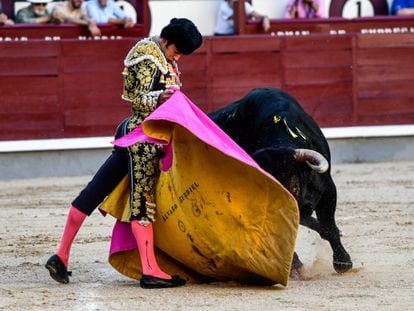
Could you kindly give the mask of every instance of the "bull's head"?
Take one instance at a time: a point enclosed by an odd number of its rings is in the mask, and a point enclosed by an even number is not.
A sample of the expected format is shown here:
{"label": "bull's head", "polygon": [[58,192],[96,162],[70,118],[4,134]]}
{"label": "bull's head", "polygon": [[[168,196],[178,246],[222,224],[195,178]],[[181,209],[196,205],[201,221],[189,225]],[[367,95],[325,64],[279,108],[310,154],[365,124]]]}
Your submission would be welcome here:
{"label": "bull's head", "polygon": [[[318,200],[321,192],[317,190],[322,182],[318,181],[329,168],[329,163],[325,157],[316,151],[307,149],[279,148],[272,147],[259,150],[252,155],[253,158],[262,168],[273,176],[293,194],[298,201],[299,206],[305,207],[310,203]],[[308,205],[313,207],[313,204]]]}

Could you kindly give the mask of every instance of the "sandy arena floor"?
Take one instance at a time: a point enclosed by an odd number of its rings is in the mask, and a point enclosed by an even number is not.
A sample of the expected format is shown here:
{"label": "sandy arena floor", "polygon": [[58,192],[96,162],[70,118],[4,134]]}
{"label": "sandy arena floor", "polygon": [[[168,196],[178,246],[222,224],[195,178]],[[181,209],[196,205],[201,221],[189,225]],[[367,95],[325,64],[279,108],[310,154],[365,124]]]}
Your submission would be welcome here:
{"label": "sandy arena floor", "polygon": [[304,275],[299,278],[291,279],[288,288],[243,286],[235,283],[217,283],[206,285],[189,285],[180,288],[157,290],[145,290],[140,288],[138,283],[119,274],[107,263],[107,258],[113,218],[103,218],[97,211],[85,222],[73,246],[70,267],[74,274],[69,285],[59,284],[52,280],[44,266],[48,257],[55,252],[63,229],[69,202],[89,180],[89,176],[76,178],[56,178],[4,181],[0,182],[0,310],[18,311],[29,310],[227,310],[413,310],[414,298],[414,162],[333,165],[333,173],[338,189],[337,222],[343,233],[343,243],[353,258],[354,268],[351,272],[341,275],[336,274],[331,265],[331,251],[327,244],[307,229],[301,228],[297,246],[298,252],[306,265]]}

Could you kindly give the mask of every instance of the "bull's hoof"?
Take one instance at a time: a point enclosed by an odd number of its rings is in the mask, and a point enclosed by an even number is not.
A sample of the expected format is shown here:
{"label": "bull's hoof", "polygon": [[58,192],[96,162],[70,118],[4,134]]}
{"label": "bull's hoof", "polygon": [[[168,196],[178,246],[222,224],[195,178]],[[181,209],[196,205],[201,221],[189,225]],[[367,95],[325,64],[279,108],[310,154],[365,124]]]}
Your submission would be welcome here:
{"label": "bull's hoof", "polygon": [[303,264],[299,258],[296,252],[294,252],[294,255],[291,267],[290,274],[290,278],[297,279],[299,279],[301,274],[301,271],[303,267]]}
{"label": "bull's hoof", "polygon": [[351,261],[346,262],[334,261],[333,264],[334,268],[337,273],[344,273],[350,270],[350,268],[351,270],[353,265]]}
{"label": "bull's hoof", "polygon": [[302,268],[303,266],[303,264],[299,258],[296,252],[294,252],[293,260],[292,261],[291,270],[298,270]]}

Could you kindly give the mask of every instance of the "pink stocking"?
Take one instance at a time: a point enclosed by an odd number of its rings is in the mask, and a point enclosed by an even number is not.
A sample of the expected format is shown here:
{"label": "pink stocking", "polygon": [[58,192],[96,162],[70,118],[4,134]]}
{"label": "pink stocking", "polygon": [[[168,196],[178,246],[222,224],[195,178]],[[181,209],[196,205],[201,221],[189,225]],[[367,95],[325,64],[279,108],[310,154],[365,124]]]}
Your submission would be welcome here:
{"label": "pink stocking", "polygon": [[62,261],[67,269],[68,263],[71,247],[74,239],[83,222],[87,215],[83,213],[73,206],[71,206],[67,218],[66,223],[59,248],[57,252],[58,256]]}
{"label": "pink stocking", "polygon": [[159,267],[156,260],[154,252],[153,231],[153,227],[151,222],[148,226],[143,226],[136,220],[131,221],[131,228],[137,243],[140,256],[143,274],[160,278],[165,279],[171,279],[171,276],[162,271]]}

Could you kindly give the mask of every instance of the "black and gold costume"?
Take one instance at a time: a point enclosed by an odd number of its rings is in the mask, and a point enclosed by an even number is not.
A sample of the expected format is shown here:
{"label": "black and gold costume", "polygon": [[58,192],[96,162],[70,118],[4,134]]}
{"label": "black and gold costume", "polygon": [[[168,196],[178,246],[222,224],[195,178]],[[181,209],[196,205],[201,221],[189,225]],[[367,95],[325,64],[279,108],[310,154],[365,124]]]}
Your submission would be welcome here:
{"label": "black and gold costume", "polygon": [[[122,98],[130,102],[133,110],[133,114],[126,123],[126,131],[129,132],[138,127],[146,117],[150,115],[157,107],[159,95],[165,90],[172,87],[180,88],[179,73],[176,63],[171,64],[167,61],[159,45],[159,41],[158,37],[151,37],[139,41],[128,53],[124,62],[125,67],[123,72],[124,80],[124,89]],[[159,172],[159,161],[162,154],[162,150],[160,145],[149,143],[138,143],[128,148],[129,154],[129,174],[131,189],[130,203],[131,211],[131,220],[138,220],[142,225],[147,225],[154,220],[155,210],[155,190],[156,182]]]}
{"label": "black and gold costume", "polygon": [[[155,189],[157,178],[159,174],[159,159],[164,154],[160,145],[149,143],[138,143],[126,149],[115,146],[111,155],[98,171],[91,181],[71,204],[88,215],[104,200],[128,173],[130,182],[131,193],[130,198],[130,220],[137,220],[143,225],[147,225],[155,219]],[[139,41],[129,52],[124,61],[125,67],[123,71],[124,87],[122,98],[130,103],[133,111],[132,116],[122,122],[116,131],[115,138],[120,138],[139,126],[145,118],[157,108],[159,95],[169,87],[180,88],[179,72],[176,64],[167,62],[159,44],[159,38],[154,36]]]}

